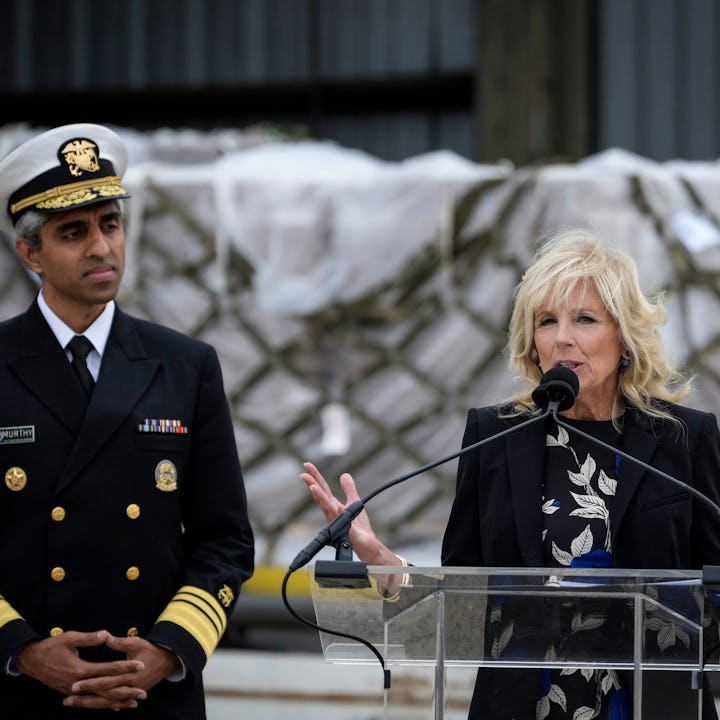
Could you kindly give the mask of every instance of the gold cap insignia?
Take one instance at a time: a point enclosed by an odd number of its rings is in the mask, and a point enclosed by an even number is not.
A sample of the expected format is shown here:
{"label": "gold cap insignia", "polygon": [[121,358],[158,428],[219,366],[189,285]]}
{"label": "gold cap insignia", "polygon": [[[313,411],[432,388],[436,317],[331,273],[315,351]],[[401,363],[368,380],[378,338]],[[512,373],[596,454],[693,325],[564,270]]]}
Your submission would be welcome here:
{"label": "gold cap insignia", "polygon": [[176,467],[172,461],[165,459],[159,462],[155,469],[155,475],[156,487],[163,492],[169,492],[177,490],[177,472]]}
{"label": "gold cap insignia", "polygon": [[27,485],[27,476],[24,470],[19,467],[10,467],[5,474],[5,485],[12,491],[20,491]]}
{"label": "gold cap insignia", "polygon": [[60,149],[59,154],[64,160],[67,165],[69,173],[76,177],[82,176],[84,172],[96,173],[100,168],[100,164],[97,152],[97,145],[89,139],[80,138],[73,140]]}

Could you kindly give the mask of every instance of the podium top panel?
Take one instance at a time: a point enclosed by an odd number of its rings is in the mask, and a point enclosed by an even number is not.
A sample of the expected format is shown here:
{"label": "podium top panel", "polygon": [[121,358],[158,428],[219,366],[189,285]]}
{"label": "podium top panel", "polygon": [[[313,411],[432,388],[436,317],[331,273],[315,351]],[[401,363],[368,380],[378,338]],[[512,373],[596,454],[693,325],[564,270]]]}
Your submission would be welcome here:
{"label": "podium top panel", "polygon": [[[441,578],[456,584],[465,582],[470,586],[477,583],[485,584],[489,582],[495,585],[505,582],[542,587],[556,585],[563,582],[597,583],[604,585],[620,585],[624,587],[635,584],[639,586],[673,582],[698,583],[703,579],[703,571],[694,569],[645,569],[595,568],[548,568],[488,567],[410,566],[402,569],[403,573],[412,579],[413,584],[422,583],[424,577],[434,586]],[[398,575],[398,566],[367,566],[368,574],[372,577]]]}
{"label": "podium top panel", "polygon": [[369,659],[367,648],[332,637],[336,631],[358,635],[373,644],[391,664],[435,664],[442,657],[444,664],[499,665],[521,667],[604,667],[634,669],[717,669],[712,639],[717,637],[720,612],[720,591],[704,583],[702,570],[575,568],[492,568],[367,566],[364,585],[362,572],[349,572],[346,566],[339,567],[343,574],[334,579],[332,562],[317,566],[311,588],[326,661],[353,662]]}

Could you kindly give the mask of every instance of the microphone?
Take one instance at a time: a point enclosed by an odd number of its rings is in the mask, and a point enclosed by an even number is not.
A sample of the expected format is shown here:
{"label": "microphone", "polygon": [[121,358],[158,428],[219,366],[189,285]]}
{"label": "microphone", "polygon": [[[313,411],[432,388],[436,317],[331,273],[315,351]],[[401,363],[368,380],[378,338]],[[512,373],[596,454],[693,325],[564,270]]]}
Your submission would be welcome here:
{"label": "microphone", "polygon": [[551,401],[557,403],[557,411],[568,410],[574,403],[579,390],[579,381],[576,374],[568,368],[563,366],[557,366],[552,368],[542,376],[540,384],[532,393],[532,398],[536,405],[542,409],[546,409]]}
{"label": "microphone", "polygon": [[[500,438],[546,418],[551,413],[570,408],[574,403],[579,387],[577,376],[568,368],[560,366],[553,368],[543,375],[539,385],[532,393],[533,400],[544,412],[525,421],[461,449],[394,479],[380,486],[360,500],[350,505],[322,530],[315,537],[307,546],[296,555],[289,568],[292,573],[306,564],[326,545],[341,547],[347,542],[347,537],[351,523],[364,508],[367,502],[377,495],[396,485]],[[325,578],[334,577],[347,578],[348,583],[343,586],[357,587],[362,578],[351,566],[365,567],[365,563],[354,563],[345,561],[331,565],[337,571],[330,573],[326,565],[321,566],[320,576]],[[318,575],[318,570],[316,566],[316,580]]]}
{"label": "microphone", "polygon": [[298,553],[288,568],[293,572],[306,564],[324,547],[328,545],[336,546],[342,543],[348,534],[351,523],[364,508],[364,501],[360,500],[353,503],[347,507],[322,530],[316,536],[305,548]]}

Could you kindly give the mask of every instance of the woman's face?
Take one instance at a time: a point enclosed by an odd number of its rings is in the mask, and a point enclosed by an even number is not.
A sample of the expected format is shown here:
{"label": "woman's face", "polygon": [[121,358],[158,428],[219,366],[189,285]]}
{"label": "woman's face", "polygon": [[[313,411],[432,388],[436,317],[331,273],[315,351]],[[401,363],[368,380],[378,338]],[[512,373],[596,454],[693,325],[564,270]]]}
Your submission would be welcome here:
{"label": "woman's face", "polygon": [[575,287],[567,300],[556,307],[544,301],[534,316],[534,342],[539,358],[539,364],[543,373],[556,366],[566,366],[575,372],[579,381],[579,392],[574,406],[566,412],[567,416],[582,419],[611,419],[619,377],[619,363],[623,350],[619,337],[618,327],[607,311],[594,287],[588,284],[583,298],[582,288]]}

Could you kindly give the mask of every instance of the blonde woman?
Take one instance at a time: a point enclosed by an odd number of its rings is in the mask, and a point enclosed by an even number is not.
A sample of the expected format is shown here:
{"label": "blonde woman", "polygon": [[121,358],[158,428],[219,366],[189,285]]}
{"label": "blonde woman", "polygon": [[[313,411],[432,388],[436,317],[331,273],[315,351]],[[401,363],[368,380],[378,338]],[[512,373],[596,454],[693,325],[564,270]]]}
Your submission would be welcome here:
{"label": "blonde woman", "polygon": [[[576,374],[580,385],[575,404],[561,414],[564,421],[690,485],[716,503],[720,503],[720,436],[715,416],[679,405],[691,388],[691,380],[679,374],[663,352],[659,329],[665,316],[661,297],[647,298],[639,283],[636,265],[630,256],[609,246],[588,230],[574,229],[544,241],[516,290],[507,348],[510,369],[527,387],[502,405],[469,410],[462,446],[470,445],[539,414],[531,394],[546,371],[564,365]],[[459,457],[456,494],[442,543],[442,564],[451,566],[532,567],[700,568],[720,559],[720,523],[716,515],[693,495],[609,450],[561,427],[550,417],[546,423],[535,423]],[[469,715],[470,720],[526,720],[586,717],[626,720],[632,716],[632,675],[610,670],[577,671],[480,668]],[[345,503],[336,498],[315,466],[307,462],[302,478],[329,521],[359,496],[351,475],[341,476]],[[365,512],[353,522],[350,537],[357,555],[368,564],[401,565],[405,562],[378,539]],[[672,711],[672,673],[661,673],[663,681],[646,702],[660,709],[654,717],[683,717],[681,709]],[[496,608],[488,628],[491,637],[500,637],[512,622],[511,607]],[[591,636],[561,628],[563,618],[552,618],[558,625],[559,642],[587,643]],[[703,720],[717,720],[711,692],[704,692]],[[613,634],[599,609],[597,633]]]}

